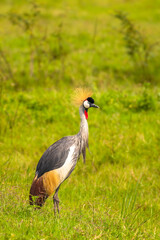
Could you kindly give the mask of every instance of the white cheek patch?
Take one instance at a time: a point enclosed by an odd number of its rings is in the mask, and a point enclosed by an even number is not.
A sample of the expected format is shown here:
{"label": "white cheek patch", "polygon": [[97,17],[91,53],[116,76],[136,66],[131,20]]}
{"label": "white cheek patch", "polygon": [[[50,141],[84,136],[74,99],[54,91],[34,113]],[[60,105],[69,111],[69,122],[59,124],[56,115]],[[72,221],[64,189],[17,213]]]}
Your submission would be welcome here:
{"label": "white cheek patch", "polygon": [[86,100],[85,100],[83,104],[86,109],[88,109],[90,106],[89,102]]}

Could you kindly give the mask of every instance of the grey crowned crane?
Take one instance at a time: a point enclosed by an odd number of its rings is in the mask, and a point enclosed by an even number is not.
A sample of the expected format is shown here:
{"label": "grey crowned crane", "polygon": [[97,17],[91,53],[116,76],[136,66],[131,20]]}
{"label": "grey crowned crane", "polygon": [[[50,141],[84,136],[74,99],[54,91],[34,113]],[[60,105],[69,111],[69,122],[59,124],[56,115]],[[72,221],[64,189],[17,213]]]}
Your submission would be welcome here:
{"label": "grey crowned crane", "polygon": [[36,170],[35,176],[32,183],[30,190],[29,198],[30,202],[30,205],[35,205],[41,207],[44,203],[47,198],[54,193],[53,197],[54,207],[55,214],[57,209],[59,214],[59,204],[58,191],[61,185],[70,175],[72,171],[73,171],[80,156],[82,153],[84,162],[86,157],[86,147],[88,147],[88,121],[87,123],[88,115],[88,110],[90,107],[99,108],[94,102],[93,98],[91,98],[91,92],[85,89],[76,89],[75,93],[73,98],[74,102],[80,105],[79,110],[81,121],[80,127],[80,131],[76,135],[64,137],[56,142],[47,149],[42,156],[39,161]]}

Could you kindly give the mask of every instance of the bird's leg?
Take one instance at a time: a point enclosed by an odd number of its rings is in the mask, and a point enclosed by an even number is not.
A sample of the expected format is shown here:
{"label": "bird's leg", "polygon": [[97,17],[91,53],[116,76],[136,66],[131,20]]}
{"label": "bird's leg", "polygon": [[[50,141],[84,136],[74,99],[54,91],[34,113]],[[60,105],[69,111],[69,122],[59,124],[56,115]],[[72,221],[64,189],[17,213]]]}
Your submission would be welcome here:
{"label": "bird's leg", "polygon": [[55,192],[54,197],[53,195],[54,209],[54,213],[56,216],[56,208],[59,214],[59,202],[58,193],[59,187],[58,187]]}

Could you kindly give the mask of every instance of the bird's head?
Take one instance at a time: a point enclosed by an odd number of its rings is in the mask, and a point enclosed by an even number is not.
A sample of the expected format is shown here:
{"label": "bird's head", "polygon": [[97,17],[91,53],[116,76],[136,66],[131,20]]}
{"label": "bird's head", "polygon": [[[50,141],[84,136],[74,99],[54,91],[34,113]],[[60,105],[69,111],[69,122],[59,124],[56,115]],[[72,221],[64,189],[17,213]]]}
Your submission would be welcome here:
{"label": "bird's head", "polygon": [[72,97],[72,99],[74,103],[75,104],[83,108],[83,111],[85,115],[86,119],[88,119],[88,109],[92,107],[96,108],[100,108],[98,106],[94,104],[94,99],[90,96],[92,96],[92,92],[90,90],[82,88],[77,88],[73,94]]}
{"label": "bird's head", "polygon": [[85,116],[87,120],[88,118],[88,109],[91,107],[98,108],[100,107],[94,104],[94,99],[91,97],[89,97],[85,100],[84,100],[83,104]]}

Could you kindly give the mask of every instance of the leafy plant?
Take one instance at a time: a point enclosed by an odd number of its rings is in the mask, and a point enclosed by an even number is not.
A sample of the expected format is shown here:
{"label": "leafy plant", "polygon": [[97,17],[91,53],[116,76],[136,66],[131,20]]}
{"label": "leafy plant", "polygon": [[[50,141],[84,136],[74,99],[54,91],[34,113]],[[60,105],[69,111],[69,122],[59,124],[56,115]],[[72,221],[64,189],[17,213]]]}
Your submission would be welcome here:
{"label": "leafy plant", "polygon": [[0,49],[0,83],[9,79],[12,80],[14,80],[14,77],[11,65],[10,64],[5,53],[1,47]]}
{"label": "leafy plant", "polygon": [[131,97],[131,96],[122,100],[123,105],[130,110],[134,112],[146,111],[150,111],[150,110],[154,111],[155,110],[157,106],[156,102],[156,98],[150,93],[146,87],[145,87],[142,92],[141,94],[137,95]]}
{"label": "leafy plant", "polygon": [[15,12],[10,12],[8,16],[12,24],[17,25],[25,32],[26,32],[29,38],[30,54],[30,77],[33,77],[35,69],[34,71],[35,50],[36,36],[34,32],[34,29],[37,21],[40,15],[40,12],[39,7],[35,2],[31,2],[31,9],[28,11],[21,14],[13,13]]}
{"label": "leafy plant", "polygon": [[[129,19],[125,13],[121,12],[117,12],[115,15],[116,18],[120,20],[122,26],[121,31],[124,40],[126,51],[132,62],[134,66],[134,71],[133,73],[135,78],[137,82],[153,82],[155,81],[155,77],[152,73],[153,69],[151,68],[156,67],[155,61],[153,62],[155,54],[154,53],[155,48],[157,45],[157,43],[150,43],[145,34],[140,32],[137,28],[135,24]],[[155,66],[152,65],[155,64]]]}
{"label": "leafy plant", "polygon": [[65,58],[68,53],[68,50],[64,40],[65,36],[63,32],[63,23],[61,22],[56,26],[54,30],[48,33],[47,28],[40,25],[41,15],[40,5],[31,0],[30,9],[25,11],[21,13],[17,13],[11,10],[8,15],[10,22],[14,25],[20,27],[24,34],[24,38],[28,45],[27,48],[27,53],[29,56],[29,62],[26,56],[25,63],[29,64],[29,74],[26,66],[23,71],[27,77],[27,81],[28,81],[25,85],[32,81],[34,79],[40,83],[40,81],[44,84],[48,79],[53,81],[53,78],[56,82],[56,86],[60,79],[64,79],[65,67]]}

